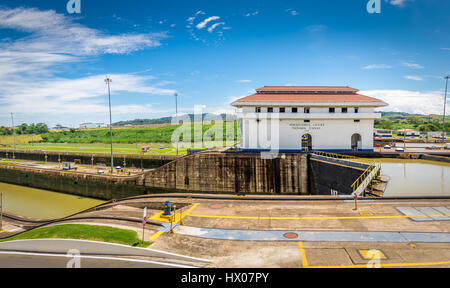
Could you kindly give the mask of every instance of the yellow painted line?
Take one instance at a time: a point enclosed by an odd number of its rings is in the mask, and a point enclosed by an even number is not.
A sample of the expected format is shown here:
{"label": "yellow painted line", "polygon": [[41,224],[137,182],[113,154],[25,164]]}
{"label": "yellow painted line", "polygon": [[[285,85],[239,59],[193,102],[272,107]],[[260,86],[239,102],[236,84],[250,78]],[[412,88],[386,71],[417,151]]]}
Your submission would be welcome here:
{"label": "yellow painted line", "polygon": [[251,219],[274,220],[323,220],[321,219],[330,220],[355,219],[382,219],[405,218],[410,218],[415,217],[413,218],[426,217],[437,217],[441,216],[450,217],[450,214],[438,215],[394,215],[388,216],[390,215],[384,216],[327,216],[319,217],[321,216],[307,217],[269,217],[261,216],[263,217],[253,216],[233,216],[211,215],[205,215],[189,214],[188,216],[192,217],[207,218],[213,218],[236,219]]}
{"label": "yellow painted line", "polygon": [[[398,267],[419,266],[432,266],[450,264],[450,261],[443,261],[439,262],[431,262],[411,263],[389,263],[383,264],[381,263],[376,265],[379,265],[379,267]],[[366,268],[369,266],[366,264],[363,264],[359,265],[352,265],[332,266],[309,266],[306,268]],[[370,265],[374,265],[375,266],[375,264],[370,264]]]}
{"label": "yellow painted line", "polygon": [[150,237],[149,240],[153,241],[163,234],[164,233],[166,232],[164,231],[159,231],[157,232]]}
{"label": "yellow painted line", "polygon": [[298,242],[299,250],[300,250],[300,254],[302,262],[302,267],[305,268],[309,267],[307,260],[305,251],[303,246],[303,242]]}
{"label": "yellow painted line", "polygon": [[[179,209],[175,211],[173,217],[172,215],[172,220],[174,224],[178,223],[182,219],[185,217],[199,205],[198,203],[193,205],[181,215],[181,209]],[[163,222],[170,223],[170,219],[168,218],[161,217],[161,215],[165,212],[160,212],[150,217],[150,220],[153,220]]]}

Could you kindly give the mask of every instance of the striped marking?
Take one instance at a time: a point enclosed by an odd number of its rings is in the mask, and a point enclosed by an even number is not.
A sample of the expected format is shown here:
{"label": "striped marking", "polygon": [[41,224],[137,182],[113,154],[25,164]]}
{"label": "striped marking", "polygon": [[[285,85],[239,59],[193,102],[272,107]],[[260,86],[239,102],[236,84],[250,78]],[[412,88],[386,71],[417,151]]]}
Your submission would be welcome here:
{"label": "striped marking", "polygon": [[[400,267],[421,266],[430,266],[443,265],[450,264],[450,261],[443,261],[439,262],[431,262],[411,263],[398,263],[376,264],[380,267]],[[368,268],[368,264],[361,264],[359,265],[351,265],[331,266],[309,266],[306,268]]]}
{"label": "striped marking", "polygon": [[307,268],[309,267],[306,256],[305,250],[303,246],[303,242],[298,242],[299,249],[302,262],[302,266],[303,268]]}
{"label": "striped marking", "polygon": [[441,215],[443,214],[435,215],[397,215],[375,216],[323,216],[301,217],[276,217],[260,216],[262,217],[254,216],[236,216],[214,215],[206,215],[190,214],[185,216],[204,218],[211,218],[234,219],[250,219],[273,220],[323,220],[323,219],[327,220],[360,219],[389,219],[400,218],[423,217],[441,217],[443,216],[450,217],[450,214]]}
{"label": "striped marking", "polygon": [[[183,213],[181,213],[181,209],[176,210],[174,214],[174,216],[172,216],[172,223],[175,224],[179,222],[180,221],[196,208],[199,204],[197,204],[199,203],[195,204]],[[170,219],[168,218],[161,217],[161,215],[165,212],[159,212],[150,218],[150,220],[153,220],[163,222],[170,223]]]}
{"label": "striped marking", "polygon": [[[301,264],[303,268],[368,268],[368,264],[350,265],[344,265],[324,266],[310,266],[308,263],[306,256],[305,250],[303,244],[303,242],[298,242],[299,249],[302,262]],[[439,262],[430,262],[408,263],[388,263],[382,264],[384,263],[376,264],[380,267],[400,267],[423,266],[433,266],[450,264],[450,261],[441,261]]]}
{"label": "striped marking", "polygon": [[165,231],[158,231],[150,237],[149,240],[152,241],[156,240],[157,238],[163,234],[164,234]]}

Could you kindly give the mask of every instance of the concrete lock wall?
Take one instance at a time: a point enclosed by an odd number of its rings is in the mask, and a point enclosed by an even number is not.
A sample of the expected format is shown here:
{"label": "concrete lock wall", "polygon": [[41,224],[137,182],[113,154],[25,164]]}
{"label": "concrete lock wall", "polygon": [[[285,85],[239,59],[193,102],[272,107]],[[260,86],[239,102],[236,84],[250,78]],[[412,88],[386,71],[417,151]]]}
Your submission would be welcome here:
{"label": "concrete lock wall", "polygon": [[365,169],[330,163],[310,158],[309,161],[310,169],[310,188],[311,194],[320,195],[331,195],[331,189],[336,190],[340,194],[350,195],[353,191],[351,186],[361,175]]}
{"label": "concrete lock wall", "polygon": [[137,176],[131,177],[126,177],[102,176],[94,174],[68,172],[64,172],[56,170],[42,169],[27,167],[0,165],[0,182],[15,184],[36,188],[49,190],[82,196],[106,200],[117,199],[150,193],[150,189],[138,184],[140,180]]}
{"label": "concrete lock wall", "polygon": [[[14,153],[15,159],[38,161],[46,162],[46,160],[50,162],[58,162],[58,158],[62,162],[74,162],[75,159],[80,159],[81,164],[90,165],[93,163],[96,165],[103,164],[110,167],[110,154],[104,154],[77,153],[67,152],[62,153],[54,152],[34,151],[16,150],[2,150],[0,153],[0,158],[5,158],[12,159]],[[141,168],[141,166],[146,169],[156,168],[168,163],[176,158],[176,156],[170,156],[154,155],[150,156],[134,155],[126,155],[114,154],[114,166],[123,166],[124,159],[125,160],[127,167],[134,167]]]}
{"label": "concrete lock wall", "polygon": [[308,194],[308,187],[307,158],[305,154],[281,154],[275,159],[262,159],[259,153],[199,153],[178,159],[152,171],[145,173],[144,186],[158,187],[169,189],[183,190],[192,192],[196,191],[226,193],[247,193],[270,194]]}

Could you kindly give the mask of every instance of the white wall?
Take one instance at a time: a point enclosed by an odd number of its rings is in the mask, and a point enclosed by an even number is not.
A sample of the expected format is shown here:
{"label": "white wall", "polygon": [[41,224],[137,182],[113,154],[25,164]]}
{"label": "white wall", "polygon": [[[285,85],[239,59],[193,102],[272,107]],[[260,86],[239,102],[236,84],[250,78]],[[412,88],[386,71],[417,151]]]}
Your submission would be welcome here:
{"label": "white wall", "polygon": [[[319,120],[313,120],[309,123],[306,123],[302,120],[261,120],[258,123],[256,119],[245,119],[243,123],[244,136],[242,148],[249,149],[264,149],[271,148],[264,145],[264,140],[271,141],[272,133],[275,140],[272,146],[276,146],[278,144],[276,140],[279,139],[279,149],[300,150],[302,135],[308,132],[312,137],[313,150],[351,150],[351,138],[353,134],[357,133],[361,135],[362,141],[362,149],[373,149],[373,119],[362,119],[356,124],[353,119]],[[266,132],[267,137],[264,136]],[[272,127],[272,129],[267,128]]]}

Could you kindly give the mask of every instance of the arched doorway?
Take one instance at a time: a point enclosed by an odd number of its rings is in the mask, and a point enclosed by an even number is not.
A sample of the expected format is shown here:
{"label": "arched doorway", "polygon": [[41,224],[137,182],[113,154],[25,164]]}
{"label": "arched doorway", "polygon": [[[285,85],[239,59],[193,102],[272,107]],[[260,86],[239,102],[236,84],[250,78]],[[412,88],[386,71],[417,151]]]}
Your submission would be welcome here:
{"label": "arched doorway", "polygon": [[351,140],[351,147],[352,151],[357,151],[362,149],[362,144],[361,135],[357,133],[356,133],[352,135]]}
{"label": "arched doorway", "polygon": [[302,137],[302,150],[305,151],[309,152],[312,151],[312,137],[311,135],[306,133]]}

